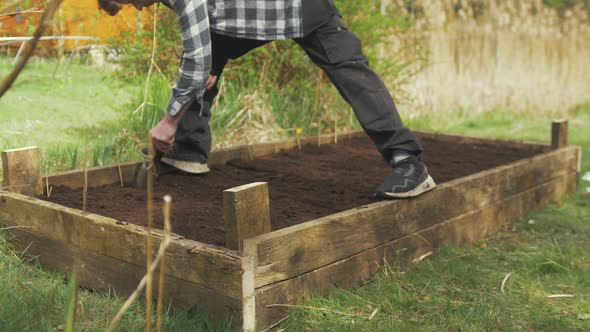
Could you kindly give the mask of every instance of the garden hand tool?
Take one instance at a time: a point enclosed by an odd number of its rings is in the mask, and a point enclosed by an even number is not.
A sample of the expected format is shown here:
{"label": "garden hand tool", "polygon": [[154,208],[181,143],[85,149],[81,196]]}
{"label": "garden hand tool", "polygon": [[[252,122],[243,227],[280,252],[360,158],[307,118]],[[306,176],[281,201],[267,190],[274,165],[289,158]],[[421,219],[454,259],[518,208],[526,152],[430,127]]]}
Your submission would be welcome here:
{"label": "garden hand tool", "polygon": [[151,172],[157,178],[158,174],[156,166],[160,161],[163,155],[162,151],[156,151],[152,159],[146,148],[142,150],[142,155],[144,156],[144,160],[136,174],[135,181],[135,187],[141,189],[145,189],[147,186],[147,181],[148,173]]}

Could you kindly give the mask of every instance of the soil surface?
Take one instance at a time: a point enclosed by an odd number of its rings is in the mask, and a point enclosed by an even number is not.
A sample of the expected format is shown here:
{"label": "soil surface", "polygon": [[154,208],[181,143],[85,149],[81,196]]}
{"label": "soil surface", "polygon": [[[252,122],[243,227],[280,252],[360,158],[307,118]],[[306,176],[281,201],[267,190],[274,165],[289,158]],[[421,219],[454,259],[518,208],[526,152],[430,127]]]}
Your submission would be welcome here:
{"label": "soil surface", "polygon": [[[373,201],[373,192],[390,170],[370,140],[365,137],[349,139],[343,137],[337,145],[306,145],[301,151],[296,149],[250,161],[233,161],[223,166],[212,167],[210,174],[198,176],[172,174],[161,176],[154,186],[155,227],[162,228],[161,200],[164,195],[169,194],[173,197],[172,214],[172,231],[187,238],[207,243],[223,246],[225,241],[223,214],[223,190],[258,181],[268,182],[270,190],[271,220],[273,230],[279,229],[363,205]],[[433,178],[439,184],[534,155],[526,148],[510,148],[489,144],[476,145],[442,143],[425,137],[422,142],[425,151],[422,156]],[[88,193],[88,211],[119,220],[141,225],[146,224],[146,192],[138,189],[114,185],[90,189]],[[53,188],[50,200],[69,207],[82,209],[82,191],[59,188]]]}

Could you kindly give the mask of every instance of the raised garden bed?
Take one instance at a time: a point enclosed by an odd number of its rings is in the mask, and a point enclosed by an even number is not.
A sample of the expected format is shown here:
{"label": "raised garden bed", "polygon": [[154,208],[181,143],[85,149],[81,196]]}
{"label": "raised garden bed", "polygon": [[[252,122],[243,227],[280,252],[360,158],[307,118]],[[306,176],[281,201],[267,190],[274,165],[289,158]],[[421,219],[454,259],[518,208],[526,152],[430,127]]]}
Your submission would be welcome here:
{"label": "raised garden bed", "polygon": [[[284,317],[287,309],[273,304],[293,304],[336,285],[345,288],[357,287],[377,271],[385,259],[401,262],[410,260],[443,245],[470,243],[490,235],[511,221],[558,199],[576,187],[582,149],[565,145],[566,124],[554,125],[553,146],[541,144],[428,133],[418,133],[426,149],[424,158],[439,187],[417,199],[373,202],[370,195],[389,170],[363,133],[340,136],[337,144],[333,144],[333,136],[324,135],[318,148],[316,138],[303,139],[301,152],[295,140],[240,147],[214,152],[211,157],[212,173],[204,177],[164,176],[156,182],[154,197],[170,194],[174,197],[173,214],[174,240],[167,253],[167,294],[175,306],[186,307],[196,305],[219,317],[233,314],[245,330],[261,328]],[[137,189],[118,185],[121,180],[128,185],[132,183],[138,162],[88,170],[88,214],[79,210],[82,200],[83,171],[58,173],[42,180],[43,185],[53,186],[51,202],[17,193],[0,192],[0,221],[8,225],[30,227],[12,229],[28,252],[39,257],[41,264],[50,270],[69,271],[75,258],[81,263],[81,285],[94,289],[113,288],[122,294],[133,290],[144,273],[146,229],[141,225],[145,219],[145,195]],[[230,245],[243,250],[225,249],[224,210],[224,190],[257,181],[269,182],[271,231]],[[32,188],[40,189],[40,183],[23,174]],[[5,175],[11,161],[7,156],[4,161]],[[237,202],[241,199],[237,190],[231,197]],[[157,244],[161,236],[153,234]]]}

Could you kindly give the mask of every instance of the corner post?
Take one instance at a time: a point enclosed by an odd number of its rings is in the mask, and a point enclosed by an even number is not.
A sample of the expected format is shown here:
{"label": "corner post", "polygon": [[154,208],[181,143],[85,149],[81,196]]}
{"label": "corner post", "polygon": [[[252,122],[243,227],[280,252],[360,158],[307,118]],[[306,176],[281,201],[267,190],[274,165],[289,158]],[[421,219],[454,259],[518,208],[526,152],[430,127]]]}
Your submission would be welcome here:
{"label": "corner post", "polygon": [[41,162],[40,153],[38,147],[27,147],[25,148],[6,150],[2,151],[2,163],[4,180],[2,186],[13,192],[30,196],[44,193],[42,187]]}
{"label": "corner post", "polygon": [[272,231],[271,230],[270,219],[269,194],[268,183],[264,182],[257,182],[246,185],[230,189],[224,191],[223,196],[225,229],[226,233],[226,247],[235,250],[243,250],[243,240]]}
{"label": "corner post", "polygon": [[552,122],[551,139],[551,145],[553,149],[557,149],[565,147],[568,145],[568,120],[563,119],[561,120],[555,120]]}

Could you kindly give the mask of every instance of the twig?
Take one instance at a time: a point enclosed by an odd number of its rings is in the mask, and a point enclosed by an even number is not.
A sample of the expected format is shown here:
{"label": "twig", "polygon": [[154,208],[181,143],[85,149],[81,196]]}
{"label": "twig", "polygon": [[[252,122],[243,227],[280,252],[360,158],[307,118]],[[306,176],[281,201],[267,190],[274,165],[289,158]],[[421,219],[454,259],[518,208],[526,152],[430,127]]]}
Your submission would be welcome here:
{"label": "twig", "polygon": [[368,319],[369,316],[365,315],[353,314],[341,312],[339,311],[322,308],[307,306],[292,305],[286,304],[269,304],[271,305],[266,305],[267,308],[278,307],[284,307],[302,309],[306,309],[320,311],[352,317],[359,317],[363,318]]}
{"label": "twig", "polygon": [[28,47],[23,55],[19,59],[12,71],[2,82],[0,85],[0,97],[2,97],[10,88],[25,66],[36,47],[38,42],[45,30],[47,23],[61,4],[62,0],[51,0],[46,7],[32,40],[27,45]]}
{"label": "twig", "polygon": [[548,295],[547,298],[573,298],[576,296],[572,294],[555,294],[553,295]]}
{"label": "twig", "polygon": [[[152,200],[153,194],[153,173],[148,171],[147,184],[147,204],[148,214],[147,227],[148,235],[146,239],[146,267],[148,272],[146,280],[147,284],[146,289],[146,311],[145,332],[151,332],[151,320],[152,300],[153,282],[151,273],[152,263],[152,240],[151,231],[153,219],[153,204]],[[155,55],[157,47],[157,17],[158,3],[154,4],[153,17],[153,31],[152,50],[150,64],[144,89],[144,99],[143,104],[145,105],[147,101],[150,78],[153,71],[155,60]],[[149,154],[153,160],[155,153],[152,138],[148,138],[149,142],[148,146]]]}
{"label": "twig", "polygon": [[509,279],[513,272],[511,272],[507,274],[506,275],[503,280],[501,284],[501,290],[502,294],[505,294],[505,285],[508,279]]}
{"label": "twig", "polygon": [[334,114],[334,144],[337,144],[338,142],[337,125],[337,120],[338,122],[336,114]]}
{"label": "twig", "polygon": [[120,182],[120,186],[123,187],[124,185],[124,184],[123,178],[122,171],[121,165],[119,160],[118,163],[118,171]]}
{"label": "twig", "polygon": [[420,262],[426,258],[433,255],[433,253],[434,252],[430,251],[426,253],[413,260],[412,263],[416,264]]}
{"label": "twig", "polygon": [[[151,273],[150,272],[152,268],[152,235],[151,237],[153,218],[153,172],[148,172],[147,177],[147,231],[148,235],[146,238],[146,262],[147,276],[146,283],[147,281],[146,290],[146,304],[145,302],[146,312],[145,331],[147,332],[151,331],[151,321],[152,299],[153,282]],[[155,153],[153,143],[149,138],[148,151],[151,160],[153,160]]]}
{"label": "twig", "polygon": [[12,2],[1,8],[0,9],[0,14],[4,15],[9,9],[19,4],[25,0],[16,0]]}
{"label": "twig", "polygon": [[372,320],[377,313],[378,313],[380,309],[379,307],[375,309],[368,318],[368,320]]}
{"label": "twig", "polygon": [[12,229],[29,228],[35,228],[32,226],[10,226],[8,227],[0,228],[0,232],[1,231]]}
{"label": "twig", "polygon": [[264,330],[261,331],[263,332],[267,332],[271,331],[271,330],[279,325],[288,319],[292,315],[286,315],[288,316],[284,317],[271,325],[267,328]]}
{"label": "twig", "polygon": [[83,213],[87,213],[87,203],[88,185],[88,172],[87,159],[87,155],[86,155],[84,164],[83,183]]}
{"label": "twig", "polygon": [[50,187],[49,184],[49,179],[48,181],[49,176],[46,174],[45,178],[46,186],[46,194],[48,198],[50,197],[52,192],[53,186]]}
{"label": "twig", "polygon": [[[159,274],[159,280],[157,308],[157,332],[161,332],[162,309],[163,307],[164,295],[165,267],[165,254],[161,259]],[[172,197],[167,194],[164,198],[163,214],[164,214],[164,237],[170,237],[171,229],[171,225],[170,216]]]}

